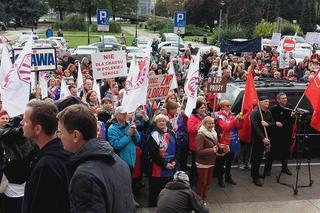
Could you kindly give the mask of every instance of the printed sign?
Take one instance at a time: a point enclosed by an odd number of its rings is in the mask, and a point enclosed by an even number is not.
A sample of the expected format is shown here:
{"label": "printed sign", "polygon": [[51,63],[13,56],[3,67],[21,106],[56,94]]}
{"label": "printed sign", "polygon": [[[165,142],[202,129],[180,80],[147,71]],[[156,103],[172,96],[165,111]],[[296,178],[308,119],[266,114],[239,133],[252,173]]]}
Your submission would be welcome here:
{"label": "printed sign", "polygon": [[273,33],[272,36],[272,38],[269,44],[271,46],[279,46],[280,44],[281,37],[281,33]]}
{"label": "printed sign", "polygon": [[307,43],[312,44],[310,45],[316,44],[320,44],[320,33],[316,32],[307,32],[305,39]]}
{"label": "printed sign", "polygon": [[208,79],[208,85],[207,89],[208,93],[224,93],[226,92],[227,80],[225,77],[212,77]]}
{"label": "printed sign", "polygon": [[112,51],[110,52],[102,52],[91,54],[92,63],[93,75],[94,79],[114,78],[117,77],[123,76],[127,76],[127,65],[126,55],[125,51]]}
{"label": "printed sign", "polygon": [[289,67],[290,57],[288,52],[281,52],[279,58],[279,68],[282,69],[287,68]]}
{"label": "printed sign", "polygon": [[147,94],[148,99],[150,99],[163,98],[167,96],[169,92],[172,79],[173,79],[173,75],[152,75],[154,76],[149,76],[149,84]]}
{"label": "printed sign", "polygon": [[[32,50],[31,63],[31,71],[52,71],[56,70],[56,52],[55,48],[33,48]],[[18,57],[22,50],[23,49],[13,49],[13,60],[15,61]]]}

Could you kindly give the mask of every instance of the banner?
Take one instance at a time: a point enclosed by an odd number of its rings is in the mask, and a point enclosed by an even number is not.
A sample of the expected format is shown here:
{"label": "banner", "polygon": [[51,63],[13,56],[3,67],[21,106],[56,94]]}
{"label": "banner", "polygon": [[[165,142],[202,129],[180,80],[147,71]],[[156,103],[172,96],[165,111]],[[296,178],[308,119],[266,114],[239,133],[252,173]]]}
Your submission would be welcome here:
{"label": "banner", "polygon": [[123,76],[127,76],[127,67],[126,52],[124,51],[113,51],[109,52],[102,52],[91,54],[92,64],[93,74],[93,78],[97,80],[99,79],[112,78]]}
{"label": "banner", "polygon": [[[55,71],[56,69],[56,49],[54,48],[32,48],[31,67],[31,71]],[[13,57],[14,61],[16,60],[22,51],[22,49],[13,49]]]}
{"label": "banner", "polygon": [[10,69],[12,65],[12,64],[9,54],[8,50],[4,44],[4,46],[2,52],[1,58],[0,71],[0,81],[1,83],[4,77],[8,72]]}
{"label": "banner", "polygon": [[173,75],[152,75],[154,76],[149,76],[149,82],[148,93],[147,91],[148,96],[147,96],[149,100],[160,98],[165,98],[168,94],[170,89],[171,83],[173,79]]}
{"label": "banner", "polygon": [[320,44],[320,33],[316,32],[307,32],[305,39],[307,43],[312,44],[310,45],[316,44]]}
{"label": "banner", "polygon": [[272,38],[269,44],[269,46],[278,46],[280,45],[281,37],[281,33],[273,33],[272,36]]}
{"label": "banner", "polygon": [[290,60],[289,52],[280,52],[279,61],[279,67],[280,69],[289,68],[289,64]]}
{"label": "banner", "polygon": [[227,83],[227,79],[224,77],[220,77],[216,76],[218,77],[210,77],[208,80],[207,92],[210,93],[225,93],[226,91]]}
{"label": "banner", "polygon": [[231,52],[231,53],[235,52],[239,53],[246,52],[258,52],[262,50],[262,41],[261,37],[259,37],[257,38],[245,41],[236,41],[229,39],[225,38],[221,38],[220,41],[220,51],[223,52]]}

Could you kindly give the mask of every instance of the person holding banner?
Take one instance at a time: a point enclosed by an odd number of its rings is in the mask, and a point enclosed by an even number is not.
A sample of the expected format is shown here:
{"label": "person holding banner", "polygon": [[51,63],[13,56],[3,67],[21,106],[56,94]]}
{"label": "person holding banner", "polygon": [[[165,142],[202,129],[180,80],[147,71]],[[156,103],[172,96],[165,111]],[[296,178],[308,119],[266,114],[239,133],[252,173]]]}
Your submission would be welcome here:
{"label": "person holding banner", "polygon": [[270,140],[267,135],[270,135],[270,129],[276,126],[281,127],[281,122],[275,122],[270,111],[268,110],[269,106],[269,98],[266,96],[260,96],[258,105],[251,114],[250,118],[252,130],[252,150],[251,161],[252,165],[251,170],[251,176],[255,185],[262,187],[263,183],[260,178],[265,176],[261,176],[259,173],[260,166],[265,148],[265,146],[270,146]]}

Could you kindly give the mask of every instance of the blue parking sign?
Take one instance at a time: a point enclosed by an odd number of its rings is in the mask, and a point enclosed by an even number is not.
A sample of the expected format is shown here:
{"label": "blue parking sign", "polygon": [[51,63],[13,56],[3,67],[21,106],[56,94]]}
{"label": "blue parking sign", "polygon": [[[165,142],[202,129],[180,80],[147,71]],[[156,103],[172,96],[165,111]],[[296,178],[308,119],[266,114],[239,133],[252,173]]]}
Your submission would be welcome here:
{"label": "blue parking sign", "polygon": [[109,13],[108,9],[97,9],[97,25],[109,25]]}
{"label": "blue parking sign", "polygon": [[174,14],[174,27],[179,27],[177,28],[184,27],[186,26],[186,11],[175,11]]}

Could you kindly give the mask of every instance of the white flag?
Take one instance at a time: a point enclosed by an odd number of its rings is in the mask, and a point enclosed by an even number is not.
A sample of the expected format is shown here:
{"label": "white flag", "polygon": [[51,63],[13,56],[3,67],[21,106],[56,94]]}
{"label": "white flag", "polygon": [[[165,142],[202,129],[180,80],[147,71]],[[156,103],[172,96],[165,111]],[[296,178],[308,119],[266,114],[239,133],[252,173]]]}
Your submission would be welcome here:
{"label": "white flag", "polygon": [[188,99],[187,100],[185,111],[185,114],[188,116],[186,117],[190,117],[191,114],[193,109],[196,107],[197,95],[199,84],[199,70],[200,54],[198,53],[192,61],[190,65],[190,66],[187,77],[187,81],[186,81],[184,89]]}
{"label": "white flag", "polygon": [[169,67],[168,74],[173,75],[173,78],[171,82],[170,89],[171,90],[178,88],[178,85],[175,72],[173,63],[172,60],[169,64]]}
{"label": "white flag", "polygon": [[48,97],[48,77],[47,79],[48,73],[46,72],[39,72],[39,83],[41,90],[41,94],[42,98]]}
{"label": "white flag", "polygon": [[100,86],[97,82],[95,78],[93,81],[93,90],[96,92],[99,103],[101,103],[101,99]]}
{"label": "white flag", "polygon": [[149,63],[150,59],[147,55],[146,57],[144,57],[140,64],[141,65],[137,65],[135,61],[135,57],[133,57],[129,70],[129,72],[126,83],[125,92],[123,97],[122,104],[124,108],[128,113],[133,112],[141,105],[145,105],[147,100],[147,92],[149,80],[148,76],[149,68]]}
{"label": "white flag", "polygon": [[24,113],[26,106],[29,101],[30,87],[31,64],[32,48],[32,41],[30,38],[27,42],[21,53],[15,62],[11,67],[9,71],[4,77],[2,83],[2,96],[3,107],[8,113],[10,117],[13,117]]}
{"label": "white flag", "polygon": [[1,57],[0,74],[0,81],[1,83],[4,77],[8,72],[10,69],[12,65],[12,64],[8,50],[6,46],[3,46],[2,54]]}
{"label": "white flag", "polygon": [[71,93],[68,87],[64,78],[62,78],[61,83],[61,87],[60,96],[59,100],[65,99],[66,97],[71,96]]}
{"label": "white flag", "polygon": [[83,82],[83,77],[81,69],[81,65],[79,61],[79,63],[77,77],[77,85],[78,97],[83,89],[83,85],[84,81]]}

